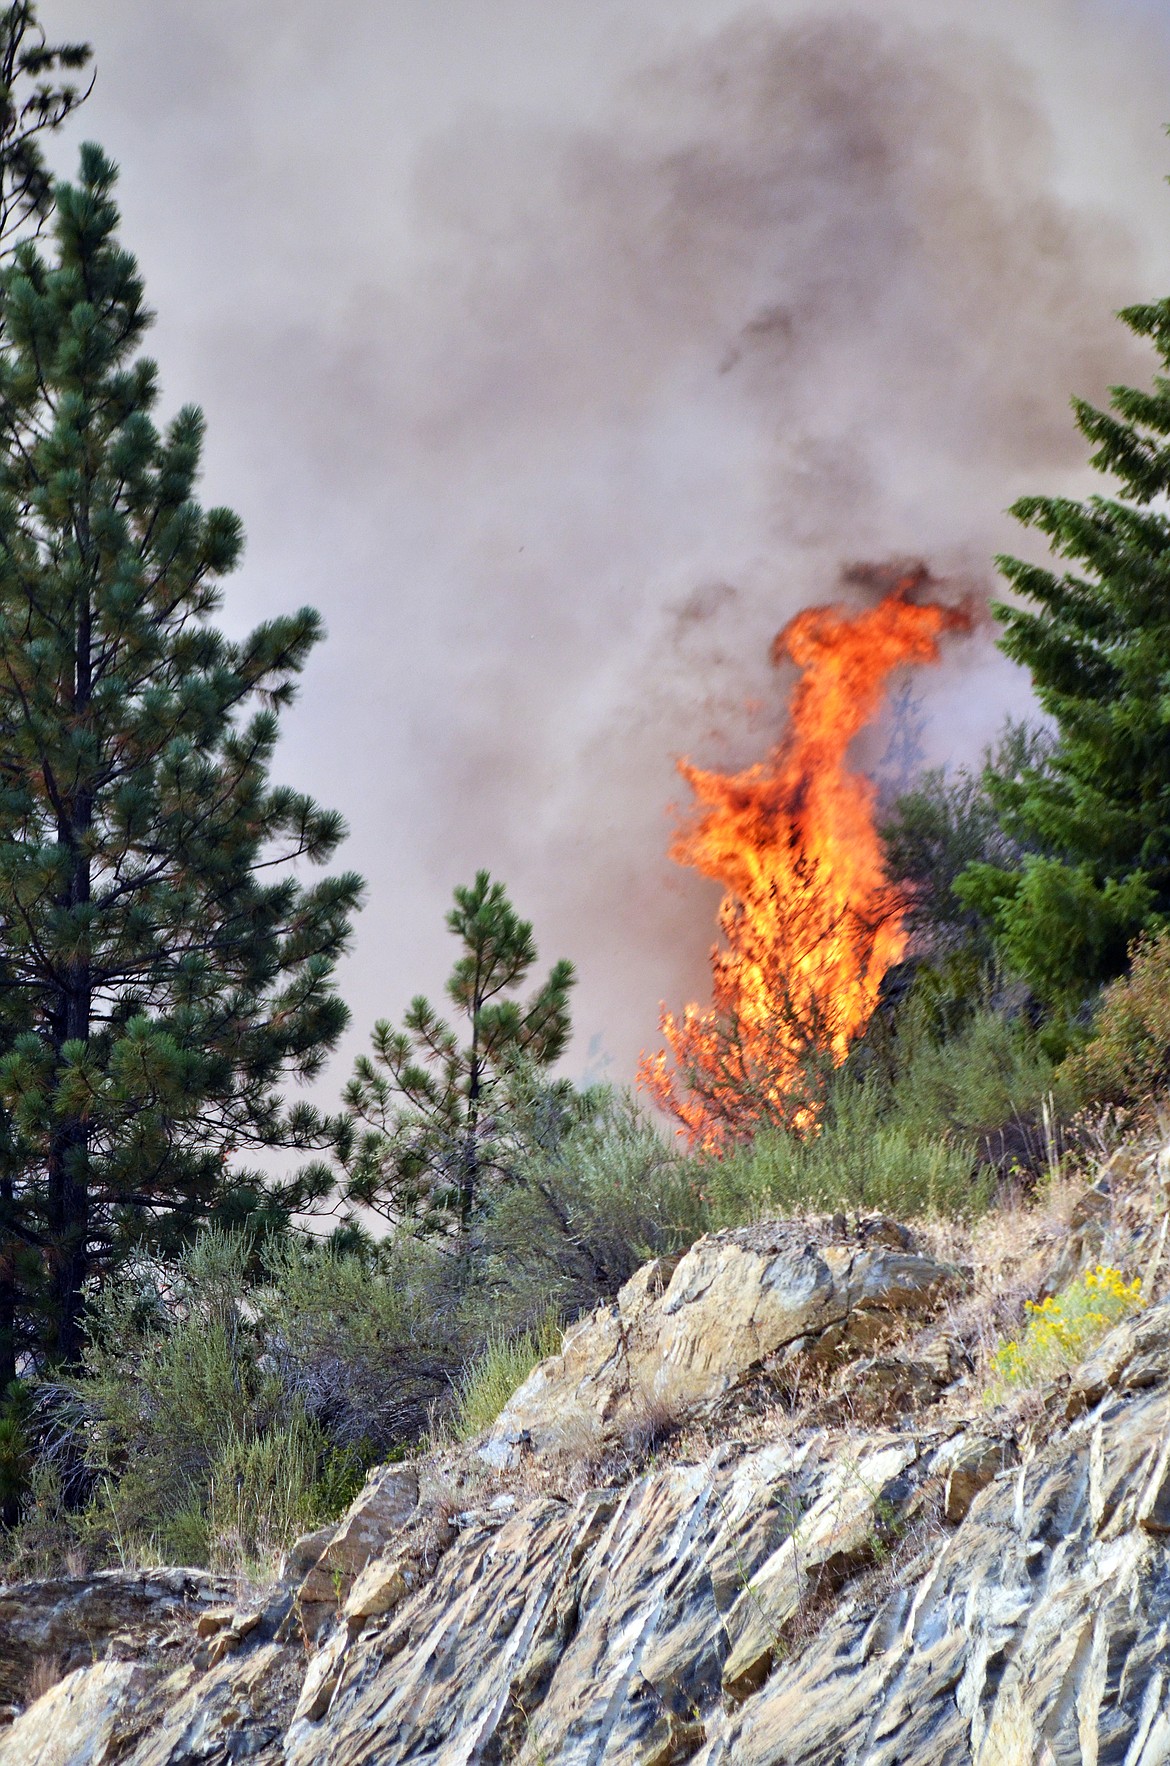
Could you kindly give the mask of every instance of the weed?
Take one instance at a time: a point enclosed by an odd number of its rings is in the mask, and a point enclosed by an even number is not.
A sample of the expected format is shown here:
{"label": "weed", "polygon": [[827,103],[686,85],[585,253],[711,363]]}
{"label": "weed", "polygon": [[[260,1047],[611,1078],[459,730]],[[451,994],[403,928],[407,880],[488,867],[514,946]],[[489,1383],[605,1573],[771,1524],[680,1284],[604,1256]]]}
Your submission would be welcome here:
{"label": "weed", "polygon": [[469,1440],[480,1434],[494,1422],[509,1400],[539,1362],[560,1352],[563,1333],[557,1314],[549,1312],[531,1329],[513,1337],[498,1336],[489,1340],[484,1350],[468,1367],[457,1388],[458,1396],[451,1427],[456,1440]]}
{"label": "weed", "polygon": [[1041,1384],[1074,1366],[1116,1322],[1144,1304],[1140,1277],[1127,1283],[1120,1271],[1100,1264],[1066,1287],[1059,1295],[1026,1304],[1026,1324],[1022,1335],[1003,1344],[993,1359],[987,1397],[990,1402],[1000,1402],[1011,1388],[1029,1388]]}

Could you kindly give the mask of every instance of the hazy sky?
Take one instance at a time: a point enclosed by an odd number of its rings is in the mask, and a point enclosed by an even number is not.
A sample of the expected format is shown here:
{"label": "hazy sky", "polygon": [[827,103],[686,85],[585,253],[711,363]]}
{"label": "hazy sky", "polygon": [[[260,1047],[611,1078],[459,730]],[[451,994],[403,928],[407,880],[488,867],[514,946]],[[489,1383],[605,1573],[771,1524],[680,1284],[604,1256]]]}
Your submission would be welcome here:
{"label": "hazy sky", "polygon": [[[41,0],[49,31],[93,42],[99,83],[58,157],[71,167],[80,138],[98,138],[121,164],[125,241],[138,252],[159,320],[154,338],[168,409],[195,399],[209,415],[205,499],[237,507],[250,535],[245,565],[227,589],[233,628],[310,600],[329,625],[280,748],[278,774],[344,811],[353,833],[344,858],[369,878],[369,900],[343,980],[356,1022],[332,1088],[376,1015],[398,1016],[414,990],[439,990],[454,951],[442,925],[452,886],[487,864],[535,924],[542,955],[579,964],[577,1069],[595,1038],[622,1079],[654,1032],[659,1002],[703,990],[713,894],[666,862],[676,753],[734,765],[762,754],[779,731],[783,694],[764,662],[770,636],[799,604],[832,595],[843,562],[922,553],[940,573],[986,585],[993,552],[1022,542],[1002,510],[1019,493],[1085,484],[1067,398],[1149,370],[1110,314],[1121,303],[1170,293],[1170,4],[1120,0],[863,0],[853,5],[717,0],[379,0],[199,0]],[[982,633],[926,680],[932,758],[971,757],[1023,691]]]}

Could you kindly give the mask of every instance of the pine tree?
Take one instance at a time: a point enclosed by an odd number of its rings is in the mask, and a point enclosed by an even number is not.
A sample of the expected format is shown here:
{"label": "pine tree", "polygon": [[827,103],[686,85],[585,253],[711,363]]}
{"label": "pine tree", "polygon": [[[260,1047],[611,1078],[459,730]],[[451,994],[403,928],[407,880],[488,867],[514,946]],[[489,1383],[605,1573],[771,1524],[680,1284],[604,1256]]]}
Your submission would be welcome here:
{"label": "pine tree", "polygon": [[208,1218],[281,1220],[320,1190],[320,1172],[269,1182],[232,1163],[250,1149],[323,1145],[328,1125],[305,1103],[286,1104],[283,1081],[315,1074],[347,1020],[332,977],[361,888],[353,874],[302,885],[290,861],[327,861],[345,833],[339,816],[268,780],[278,718],[321,628],[312,609],[269,622],[235,644],[209,623],[242,547],[237,517],[195,502],[204,418],[189,406],[161,433],[155,422],[156,367],[136,352],[150,320],[135,260],[116,241],[115,170],[96,147],[83,148],[80,182],[55,188],[55,250],[22,243],[0,285],[0,995],[4,1002],[0,1098],[8,1113],[2,1189],[11,1254],[5,1258],[13,1338],[0,1357],[0,1385],[23,1341],[60,1363],[77,1358],[85,1285],[139,1245],[172,1249]]}
{"label": "pine tree", "polygon": [[[82,90],[67,75],[84,72],[92,56],[88,45],[78,43],[50,44],[30,0],[0,8],[0,264],[9,261],[20,239],[39,236],[52,212],[52,183],[41,149],[42,137],[57,130],[88,95],[92,82]],[[18,1213],[12,1156],[13,1130],[5,1112],[0,1114],[0,1386],[10,1385],[27,1332],[28,1319],[18,1319],[17,1294],[36,1284],[39,1258],[26,1233],[16,1231]],[[0,987],[0,1048],[13,1024],[13,991]],[[0,1427],[19,1430],[16,1420],[5,1417]]]}
{"label": "pine tree", "polygon": [[[956,887],[966,904],[988,915],[1004,957],[1048,1002],[1067,1007],[1125,968],[1129,945],[1141,930],[1163,925],[1170,914],[1170,522],[1163,501],[1170,488],[1170,379],[1160,374],[1149,392],[1116,386],[1107,412],[1074,400],[1077,425],[1092,447],[1091,464],[1119,481],[1121,495],[1083,500],[1029,495],[1013,505],[1014,516],[1047,536],[1055,553],[1075,567],[1057,571],[1006,556],[997,563],[1024,603],[994,608],[1005,629],[999,647],[1031,671],[1038,700],[1055,724],[1058,741],[1045,763],[1014,776],[993,772],[987,778],[1008,834],[1036,850],[1017,867],[971,865]],[[1119,316],[1136,335],[1150,339],[1170,370],[1170,301],[1128,308]]]}
{"label": "pine tree", "polygon": [[459,887],[446,925],[464,946],[447,983],[447,995],[467,1023],[466,1042],[421,994],[412,1001],[400,1031],[383,1019],[374,1027],[372,1057],[359,1057],[344,1100],[355,1131],[345,1156],[347,1199],[421,1232],[455,1233],[464,1242],[486,1184],[510,1170],[511,1087],[520,1072],[546,1071],[562,1054],[570,1032],[568,996],[575,979],[571,963],[559,960],[526,1005],[509,992],[523,985],[537,958],[531,923],[519,919],[502,886],[481,869],[471,887]]}
{"label": "pine tree", "polygon": [[52,181],[41,151],[40,136],[56,131],[89,94],[93,81],[83,90],[63,76],[84,71],[92,58],[89,46],[81,43],[49,44],[30,0],[21,0],[0,10],[0,257],[10,256],[19,238],[39,235],[52,209]]}

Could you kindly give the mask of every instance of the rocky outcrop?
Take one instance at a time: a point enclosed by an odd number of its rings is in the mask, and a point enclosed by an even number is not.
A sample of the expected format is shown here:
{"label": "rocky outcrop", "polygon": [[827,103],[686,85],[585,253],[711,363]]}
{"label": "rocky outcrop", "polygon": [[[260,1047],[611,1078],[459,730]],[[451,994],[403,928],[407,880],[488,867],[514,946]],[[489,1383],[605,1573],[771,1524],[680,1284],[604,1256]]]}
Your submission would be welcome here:
{"label": "rocky outcrop", "polygon": [[484,1515],[462,1533],[427,1588],[410,1603],[352,1633],[339,1627],[328,1646],[330,1694],[317,1716],[302,1708],[285,1745],[294,1766],[522,1759],[570,1763],[685,1760],[746,1766],[986,1762],[1129,1760],[1147,1766],[1170,1758],[1170,1450],[1167,1439],[1170,1315],[1164,1307],[1143,1321],[1145,1357],[1160,1336],[1164,1378],[1137,1390],[1117,1388],[1019,1466],[1009,1443],[968,1430],[855,1435],[829,1432],[753,1450],[721,1449],[702,1465],[667,1467],[620,1491],[590,1493],[573,1504],[537,1500],[493,1525]]}
{"label": "rocky outcrop", "polygon": [[[1170,1753],[1170,1302],[1155,1305],[1114,1331],[1073,1377],[1037,1396],[1026,1431],[964,1395],[946,1333],[929,1319],[963,1276],[892,1238],[876,1244],[767,1231],[708,1239],[674,1267],[649,1268],[524,1387],[488,1443],[524,1449],[502,1472],[481,1459],[382,1470],[337,1530],[291,1553],[283,1592],[245,1609],[202,1597],[186,1601],[191,1650],[162,1651],[166,1628],[132,1660],[105,1657],[75,1669],[20,1716],[0,1743],[0,1766],[180,1766],[248,1759],[266,1766],[506,1766],[781,1766],[1163,1766]],[[779,1415],[762,1438],[734,1440],[580,1494],[555,1474],[566,1438],[547,1419],[571,1416],[581,1386],[602,1431],[622,1427],[640,1391],[698,1418],[775,1358],[810,1357],[822,1364],[844,1363],[855,1398],[872,1383],[919,1392],[887,1423],[855,1422],[852,1402],[832,1420]],[[890,1339],[898,1318],[927,1328],[904,1347]]]}
{"label": "rocky outcrop", "polygon": [[208,1610],[233,1599],[235,1582],[194,1569],[160,1569],[141,1573],[110,1571],[87,1577],[65,1577],[22,1583],[12,1589],[0,1589],[0,1703],[22,1702],[37,1664],[51,1664],[55,1672],[65,1673],[102,1655],[132,1659],[146,1655],[156,1658],[184,1644],[192,1626]]}
{"label": "rocky outcrop", "polygon": [[325,1528],[296,1542],[289,1556],[289,1567],[306,1570],[296,1593],[296,1616],[308,1636],[315,1636],[323,1621],[348,1597],[356,1579],[411,1516],[418,1502],[419,1480],[416,1468],[406,1465],[377,1467],[337,1528]]}
{"label": "rocky outcrop", "polygon": [[527,1452],[587,1455],[605,1438],[636,1430],[648,1419],[672,1419],[703,1408],[772,1357],[851,1357],[872,1350],[911,1321],[924,1319],[964,1285],[964,1272],[914,1250],[911,1234],[897,1222],[868,1221],[860,1239],[839,1234],[778,1222],[703,1238],[682,1259],[649,1262],[622,1290],[613,1306],[603,1307],[567,1334],[561,1355],[542,1363],[513,1397],[480,1452],[498,1470],[517,1467]]}

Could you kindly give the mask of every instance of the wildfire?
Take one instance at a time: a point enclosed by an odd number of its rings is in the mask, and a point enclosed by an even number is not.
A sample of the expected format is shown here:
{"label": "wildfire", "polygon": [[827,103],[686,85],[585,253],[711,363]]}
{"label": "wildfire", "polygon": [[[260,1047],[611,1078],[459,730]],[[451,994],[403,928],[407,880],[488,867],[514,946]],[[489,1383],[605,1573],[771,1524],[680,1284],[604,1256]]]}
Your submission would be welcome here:
{"label": "wildfire", "polygon": [[718,1151],[765,1124],[806,1129],[816,1118],[817,1074],[842,1061],[874,1010],[882,977],[905,953],[905,901],[886,876],[874,815],[875,787],[847,764],[849,745],[879,709],[890,673],[900,665],[937,661],[940,634],[970,626],[966,612],[908,598],[931,579],[923,566],[902,575],[877,606],[857,613],[835,605],[804,610],[793,618],[772,642],[772,663],[791,660],[803,671],[792,696],[788,731],[766,761],[734,775],[708,771],[681,760],[678,768],[695,793],[696,813],[671,844],[671,858],[724,885],[718,920],[724,943],[712,950],[713,996],[710,1008],[688,1003],[680,1017],[663,1009],[660,1028],[669,1049],[641,1057],[639,1081],[680,1124],[692,1145]]}

